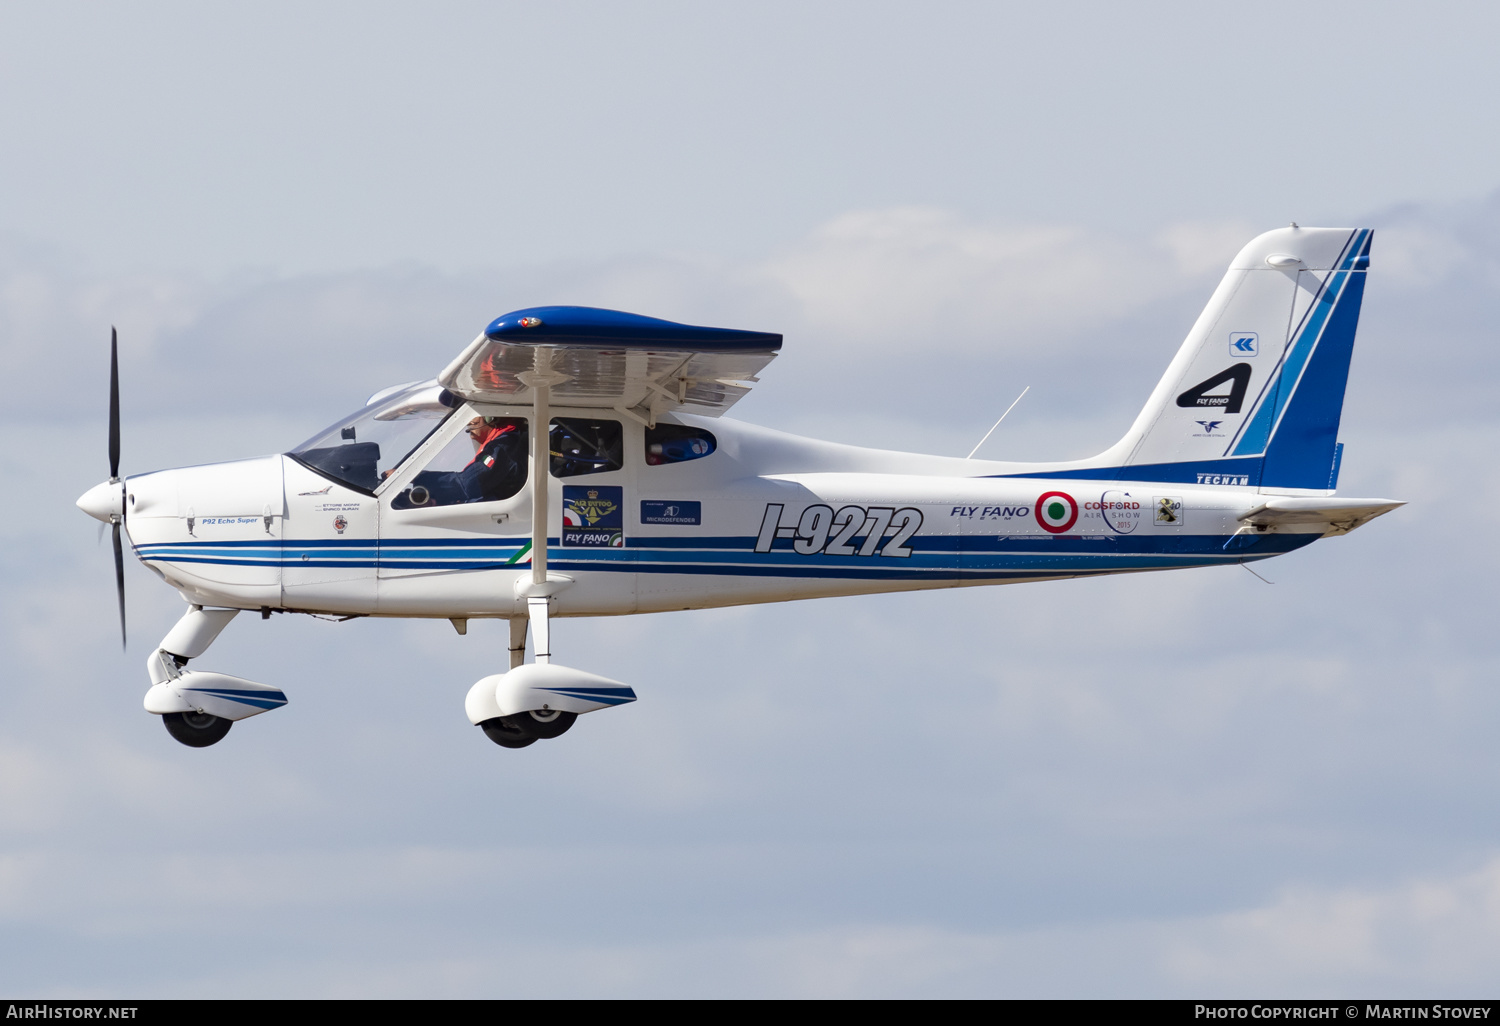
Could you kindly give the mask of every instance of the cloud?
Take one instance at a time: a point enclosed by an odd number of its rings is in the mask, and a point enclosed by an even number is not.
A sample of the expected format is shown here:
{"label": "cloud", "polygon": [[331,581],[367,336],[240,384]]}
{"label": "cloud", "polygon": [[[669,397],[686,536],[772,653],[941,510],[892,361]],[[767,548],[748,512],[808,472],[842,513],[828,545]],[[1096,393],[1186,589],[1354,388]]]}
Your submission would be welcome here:
{"label": "cloud", "polygon": [[10,255],[0,261],[0,313],[8,365],[38,372],[64,352],[73,363],[112,322],[121,326],[126,353],[157,375],[169,371],[173,387],[194,387],[192,374],[172,373],[178,364],[204,377],[233,368],[235,380],[221,383],[231,401],[248,402],[255,393],[238,385],[267,385],[273,371],[294,394],[303,381],[338,388],[353,374],[366,381],[444,361],[492,317],[510,307],[561,302],[618,306],[682,320],[792,322],[757,326],[804,333],[800,343],[815,350],[830,343],[869,352],[964,352],[1028,351],[1042,341],[1076,339],[1104,322],[1119,322],[1167,297],[1204,288],[1249,235],[1241,225],[1187,223],[1166,227],[1156,239],[1126,239],[1063,226],[1003,226],[969,222],[952,211],[925,207],[859,211],[839,217],[768,258],[736,263],[687,257],[632,258],[450,276],[415,267],[284,278],[257,276],[208,282],[170,275],[94,278]]}
{"label": "cloud", "polygon": [[[747,418],[870,442],[965,451],[1025,382],[1039,385],[1006,424],[1001,447],[1101,444],[1148,392],[1243,234],[1234,226],[1187,225],[1132,239],[1065,227],[1009,228],[928,209],[856,212],[760,258],[707,263],[679,254],[451,276],[416,267],[287,278],[107,278],[14,250],[0,265],[0,357],[17,388],[8,411],[0,657],[0,980],[33,992],[473,995],[526,993],[912,995],[1307,991],[1390,979],[1461,990],[1494,952],[1496,716],[1492,585],[1500,548],[1462,512],[1494,505],[1487,465],[1500,433],[1492,402],[1492,203],[1468,210],[1394,212],[1382,232],[1343,430],[1345,491],[1414,500],[1358,532],[1259,567],[1273,588],[1237,568],[558,624],[568,661],[634,683],[641,702],[585,719],[563,740],[514,754],[490,746],[461,715],[463,692],[504,658],[502,630],[480,622],[460,639],[445,622],[333,623],[241,616],[211,650],[208,667],[286,686],[290,707],[237,725],[226,744],[200,752],[177,747],[140,707],[143,651],[180,615],[180,600],[134,563],[128,569],[133,650],[118,654],[109,554],[72,500],[103,475],[104,338],[117,317],[126,347],[126,466],[134,470],[286,448],[384,384],[431,374],[500,309],[572,299],[693,321],[786,330],[787,349],[743,407]],[[903,334],[926,316],[933,328],[915,357]],[[165,948],[199,953],[190,970],[155,957]],[[1380,278],[1380,253],[1407,270]]]}
{"label": "cloud", "polygon": [[[13,396],[11,411],[42,414],[55,403],[59,386],[86,410],[103,414],[109,325],[121,331],[123,402],[129,424],[164,415],[197,418],[233,410],[244,416],[274,410],[297,430],[241,452],[288,447],[384,385],[432,376],[497,313],[522,306],[561,302],[622,308],[695,323],[746,325],[784,332],[784,352],[740,414],[841,440],[906,449],[965,452],[1025,384],[1057,396],[1092,395],[1084,416],[1066,422],[1077,438],[1048,438],[1041,459],[1102,449],[1127,424],[1212,288],[1213,278],[1243,240],[1239,227],[1210,224],[1172,225],[1153,239],[1129,239],[1058,226],[1008,226],[971,222],[948,210],[900,208],[849,213],[766,258],[730,261],[687,256],[628,258],[450,275],[415,266],[295,277],[250,274],[210,281],[181,276],[97,277],[14,248],[0,259],[0,356],[15,377],[43,384]],[[996,443],[1025,448],[1034,395]],[[830,402],[830,387],[874,402]]]}
{"label": "cloud", "polygon": [[978,347],[986,351],[1024,352],[1045,340],[1078,339],[1107,322],[1117,322],[1176,292],[1209,269],[1222,269],[1248,236],[1236,225],[1228,237],[1221,225],[1180,224],[1153,240],[1126,240],[1062,226],[1011,227],[970,223],[951,211],[931,208],[898,208],[848,213],[820,227],[806,239],[765,263],[761,270],[796,298],[808,328],[865,351],[903,352],[914,358]]}
{"label": "cloud", "polygon": [[[150,996],[465,997],[772,997],[793,998],[1034,997],[1319,997],[1334,993],[1379,993],[1383,998],[1480,997],[1487,994],[1500,944],[1500,856],[1465,871],[1360,887],[1294,886],[1264,904],[1198,916],[1114,918],[993,930],[964,929],[932,923],[852,922],[815,928],[737,930],[707,923],[672,938],[650,923],[630,937],[558,938],[545,924],[523,941],[526,931],[498,931],[470,918],[444,936],[438,923],[452,919],[446,882],[461,876],[487,904],[504,895],[485,879],[492,875],[552,882],[577,866],[577,859],[540,850],[446,850],[429,848],[381,852],[272,852],[250,857],[175,857],[150,863],[129,858],[99,884],[138,892],[131,916],[100,914],[90,887],[65,914],[86,923],[87,944],[154,931],[190,931],[205,913],[232,929],[256,935],[284,917],[310,913],[320,920],[342,920],[374,906],[410,919],[409,935],[398,941],[391,928],[339,935],[331,951],[296,943],[241,954],[232,972],[218,958],[196,959],[134,977],[136,992]],[[14,913],[18,893],[56,887],[68,873],[98,873],[87,861],[35,853],[0,859],[0,902]],[[186,883],[197,897],[195,902],[163,901]],[[66,970],[59,977],[76,993],[84,980]],[[534,914],[525,900],[512,904],[512,914]]]}
{"label": "cloud", "polygon": [[1467,872],[1400,882],[1384,888],[1290,889],[1268,906],[1223,915],[1189,927],[1163,944],[1162,968],[1188,992],[1252,996],[1266,993],[1265,980],[1273,980],[1275,993],[1311,997],[1336,992],[1390,995],[1394,997],[1481,996],[1491,993],[1493,968],[1500,956],[1500,856]]}

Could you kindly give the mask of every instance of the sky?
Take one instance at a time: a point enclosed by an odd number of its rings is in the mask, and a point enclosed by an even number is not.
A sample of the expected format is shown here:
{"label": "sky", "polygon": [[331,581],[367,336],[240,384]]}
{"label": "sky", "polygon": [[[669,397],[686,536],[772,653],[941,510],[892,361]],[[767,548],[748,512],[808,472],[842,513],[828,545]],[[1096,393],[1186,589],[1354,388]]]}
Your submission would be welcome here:
{"label": "sky", "polygon": [[[17,491],[1,520],[0,991],[38,996],[599,997],[1493,996],[1500,957],[1500,764],[1493,586],[1500,550],[1466,513],[1496,505],[1500,155],[1490,124],[1500,71],[1489,52],[1500,16],[1486,4],[1324,4],[1310,10],[1191,4],[556,4],[12,5],[0,9],[0,361],[8,387],[0,459]],[[1374,257],[1344,415],[1341,494],[1406,499],[1409,505],[1351,534],[1255,567],[1271,584],[1235,568],[558,623],[553,647],[567,662],[633,684],[641,701],[582,719],[566,737],[513,753],[487,743],[461,713],[467,687],[504,665],[505,625],[237,618],[203,666],[285,687],[289,707],[242,723],[214,749],[183,749],[140,706],[146,652],[180,615],[182,600],[136,563],[127,567],[131,649],[119,652],[109,549],[72,501],[104,476],[108,327],[120,327],[126,473],[287,450],[390,384],[432,376],[499,312],[561,301],[786,334],[785,347],[735,417],[853,444],[964,455],[1024,387],[1031,389],[981,453],[1014,460],[1087,457],[1123,434],[1240,244],[1291,221],[1376,228]]]}

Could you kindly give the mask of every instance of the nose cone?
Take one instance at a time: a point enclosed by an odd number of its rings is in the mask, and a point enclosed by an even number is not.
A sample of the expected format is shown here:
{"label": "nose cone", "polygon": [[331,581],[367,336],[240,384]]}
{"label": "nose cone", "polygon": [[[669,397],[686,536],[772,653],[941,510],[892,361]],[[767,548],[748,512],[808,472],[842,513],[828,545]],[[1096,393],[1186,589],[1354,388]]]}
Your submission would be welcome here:
{"label": "nose cone", "polygon": [[111,482],[107,481],[92,487],[77,500],[77,506],[87,514],[107,524],[113,516],[123,516],[123,506],[124,484],[118,481]]}

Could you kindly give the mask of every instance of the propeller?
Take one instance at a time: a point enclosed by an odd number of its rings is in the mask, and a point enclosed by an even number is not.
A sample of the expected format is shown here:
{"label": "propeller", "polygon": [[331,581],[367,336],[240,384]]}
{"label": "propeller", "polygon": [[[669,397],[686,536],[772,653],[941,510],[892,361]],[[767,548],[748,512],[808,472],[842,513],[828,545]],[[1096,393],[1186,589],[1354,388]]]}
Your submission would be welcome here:
{"label": "propeller", "polygon": [[108,444],[111,485],[119,485],[121,493],[120,514],[110,518],[112,527],[112,540],[122,643],[122,651],[127,647],[123,550],[121,540],[121,530],[125,506],[124,485],[119,476],[120,446],[119,382],[117,331],[112,325],[111,334],[111,345]]}

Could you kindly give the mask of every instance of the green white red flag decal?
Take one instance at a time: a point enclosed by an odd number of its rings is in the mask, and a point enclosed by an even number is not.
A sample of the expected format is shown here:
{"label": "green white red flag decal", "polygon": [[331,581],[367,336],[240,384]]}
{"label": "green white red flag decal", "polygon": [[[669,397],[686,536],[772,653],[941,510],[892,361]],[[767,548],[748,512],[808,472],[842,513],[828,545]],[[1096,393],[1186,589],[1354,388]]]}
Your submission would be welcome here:
{"label": "green white red flag decal", "polygon": [[1073,497],[1064,492],[1053,491],[1042,494],[1036,501],[1034,507],[1035,517],[1039,525],[1047,532],[1057,534],[1066,532],[1076,523],[1079,513],[1078,505]]}

